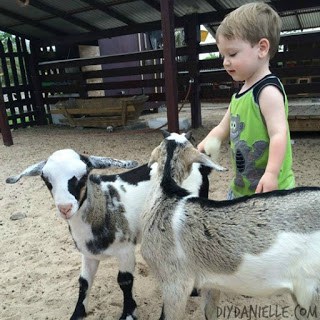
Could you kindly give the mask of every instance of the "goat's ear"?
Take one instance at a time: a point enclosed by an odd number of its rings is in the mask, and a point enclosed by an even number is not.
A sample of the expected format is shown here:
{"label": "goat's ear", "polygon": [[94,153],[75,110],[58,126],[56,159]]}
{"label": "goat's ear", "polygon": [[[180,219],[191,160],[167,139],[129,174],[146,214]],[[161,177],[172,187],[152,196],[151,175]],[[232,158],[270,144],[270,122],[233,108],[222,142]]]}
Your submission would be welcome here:
{"label": "goat's ear", "polygon": [[198,150],[196,155],[195,160],[194,162],[198,162],[217,171],[227,171],[227,169],[212,161],[208,156],[203,153],[200,153]]}
{"label": "goat's ear", "polygon": [[189,131],[185,133],[185,136],[187,140],[191,141],[192,137],[193,139],[192,135],[192,131]]}
{"label": "goat's ear", "polygon": [[42,172],[42,170],[47,161],[48,160],[44,160],[42,161],[30,166],[23,171],[23,172],[18,175],[9,177],[6,179],[6,183],[13,184],[17,182],[24,176],[36,176],[41,174]]}
{"label": "goat's ear", "polygon": [[160,153],[160,146],[156,147],[152,152],[148,163],[148,167],[151,167],[152,164],[158,161]]}
{"label": "goat's ear", "polygon": [[164,129],[161,130],[164,138],[165,139],[171,135],[172,134],[168,131]]}
{"label": "goat's ear", "polygon": [[112,167],[127,168],[125,169],[133,168],[137,166],[138,166],[138,162],[133,160],[122,160],[114,159],[109,157],[91,156],[80,155],[81,160],[84,161],[89,168],[100,169],[102,169]]}

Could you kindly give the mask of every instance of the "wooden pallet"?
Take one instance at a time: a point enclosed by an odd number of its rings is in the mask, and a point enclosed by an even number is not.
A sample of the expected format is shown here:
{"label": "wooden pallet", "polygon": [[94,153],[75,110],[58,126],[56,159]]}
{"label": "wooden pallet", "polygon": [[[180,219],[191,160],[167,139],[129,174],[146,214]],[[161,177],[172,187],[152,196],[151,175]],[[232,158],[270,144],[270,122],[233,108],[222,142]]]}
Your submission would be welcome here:
{"label": "wooden pallet", "polygon": [[120,126],[126,126],[130,122],[136,121],[139,117],[144,108],[144,103],[148,100],[148,96],[143,95],[124,98],[114,98],[104,97],[88,99],[71,99],[66,101],[58,102],[51,110],[51,114],[61,114],[66,118],[64,119],[70,126],[93,127],[106,127],[111,126],[115,127]]}

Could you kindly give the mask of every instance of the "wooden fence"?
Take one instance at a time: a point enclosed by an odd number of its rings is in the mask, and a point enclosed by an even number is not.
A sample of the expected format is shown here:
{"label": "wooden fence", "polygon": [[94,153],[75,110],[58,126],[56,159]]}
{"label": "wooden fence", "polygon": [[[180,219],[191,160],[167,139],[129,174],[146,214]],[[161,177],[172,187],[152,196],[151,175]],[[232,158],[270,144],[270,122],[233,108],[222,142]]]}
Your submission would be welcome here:
{"label": "wooden fence", "polygon": [[2,43],[0,41],[0,57],[1,61],[0,66],[2,71],[1,74],[1,83],[4,103],[10,128],[15,128],[31,126],[37,124],[37,118],[39,110],[35,109],[34,96],[34,91],[31,79],[30,78],[30,53],[27,46],[27,41],[18,37],[15,37],[11,40],[10,38]]}
{"label": "wooden fence", "polygon": [[[89,91],[102,90],[117,90],[119,94],[114,96],[126,96],[126,91],[132,88],[139,89],[141,94],[149,94],[149,101],[165,101],[163,69],[162,59],[163,55],[163,50],[152,50],[141,52],[99,57],[45,62],[41,62],[39,66],[42,89],[46,95],[45,102],[51,104],[63,99],[79,96],[83,98],[88,97]],[[283,51],[278,53],[272,62],[271,70],[283,80],[288,96],[311,96],[320,94],[319,78],[320,74],[320,65],[318,57],[320,56],[320,48],[310,46],[307,51],[303,45],[291,50],[285,47]],[[231,81],[230,76],[222,69],[222,59],[216,59],[193,61],[188,61],[189,52],[187,46],[176,50],[177,60],[179,100],[184,100],[195,63],[199,69],[198,75],[200,86],[200,97],[202,101],[207,100],[213,101],[228,100],[240,85]],[[139,62],[138,66],[110,68],[92,71],[82,71],[82,67],[106,64],[110,65],[121,62],[125,63],[134,61]],[[217,51],[217,47],[213,45],[200,46],[199,53],[209,53]],[[121,81],[121,76],[140,75],[140,80]],[[101,82],[91,83],[92,79],[101,79]],[[102,79],[108,78],[107,82]]]}
{"label": "wooden fence", "polygon": [[[13,42],[9,39],[5,46],[0,44],[1,65],[3,70],[2,83],[9,123],[12,128],[24,127],[42,123],[51,122],[50,106],[59,101],[76,97],[94,99],[89,93],[98,90],[115,90],[119,93],[111,97],[128,97],[127,91],[132,88],[139,89],[141,93],[149,95],[149,101],[165,101],[163,69],[163,50],[155,50],[90,58],[82,58],[54,61],[40,61],[45,52],[47,56],[54,48],[32,48],[32,56],[24,39],[16,38]],[[302,41],[297,38],[282,38],[283,49],[272,61],[272,71],[283,80],[287,94],[291,96],[320,96],[320,48],[316,41],[304,37]],[[178,100],[184,100],[192,78],[196,77],[200,86],[200,100],[205,101],[214,101],[229,100],[231,96],[240,85],[231,81],[230,77],[222,68],[222,59],[216,59],[193,61],[187,59],[195,54],[187,47],[183,47],[176,50],[178,75]],[[205,45],[199,47],[199,53],[210,53],[218,51],[216,45]],[[89,70],[83,67],[104,65],[108,64],[108,69]],[[130,75],[139,75],[139,80],[128,81],[120,79]],[[132,61],[137,62],[135,66],[129,67],[125,64]],[[111,67],[116,63],[124,63],[123,67]],[[91,81],[94,79],[101,79],[101,81]],[[45,109],[39,108],[43,104]]]}

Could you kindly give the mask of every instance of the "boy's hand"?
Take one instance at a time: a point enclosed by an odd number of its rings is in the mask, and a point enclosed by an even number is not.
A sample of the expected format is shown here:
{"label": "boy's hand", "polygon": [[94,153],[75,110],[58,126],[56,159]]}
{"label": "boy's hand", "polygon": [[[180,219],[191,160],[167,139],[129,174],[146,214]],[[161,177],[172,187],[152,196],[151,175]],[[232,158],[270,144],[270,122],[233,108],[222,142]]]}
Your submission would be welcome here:
{"label": "boy's hand", "polygon": [[202,152],[203,154],[204,151],[205,139],[201,141],[197,146],[198,151]]}
{"label": "boy's hand", "polygon": [[278,177],[276,174],[268,172],[265,172],[263,176],[261,178],[255,191],[255,193],[260,193],[272,191],[278,189]]}

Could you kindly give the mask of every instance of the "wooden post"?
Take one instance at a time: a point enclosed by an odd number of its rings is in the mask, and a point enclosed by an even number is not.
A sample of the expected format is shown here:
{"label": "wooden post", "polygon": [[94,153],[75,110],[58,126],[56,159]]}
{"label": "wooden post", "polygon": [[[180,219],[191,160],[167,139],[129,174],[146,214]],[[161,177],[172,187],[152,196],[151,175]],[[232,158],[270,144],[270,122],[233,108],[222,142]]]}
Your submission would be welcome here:
{"label": "wooden post", "polygon": [[200,92],[199,69],[199,54],[200,32],[200,27],[198,23],[198,14],[192,14],[187,19],[188,23],[185,27],[186,42],[188,49],[188,60],[190,81],[192,81],[190,95],[189,99],[191,106],[191,116],[192,128],[198,128],[202,125],[201,111]]}
{"label": "wooden post", "polygon": [[178,98],[177,75],[176,55],[175,48],[174,25],[174,17],[173,0],[160,0],[161,10],[162,31],[163,35],[163,42],[164,64],[165,88],[166,102],[167,108],[168,130],[170,132],[179,132],[178,105]]}
{"label": "wooden post", "polygon": [[0,129],[2,136],[4,145],[9,146],[13,145],[13,141],[9,124],[6,112],[6,108],[3,96],[1,81],[0,84]]}
{"label": "wooden post", "polygon": [[47,123],[46,114],[44,106],[44,102],[42,94],[42,90],[40,78],[38,72],[38,55],[39,47],[35,43],[31,41],[30,43],[31,51],[29,62],[30,66],[31,78],[31,83],[33,87],[33,90],[35,106],[37,112],[36,121],[38,125],[46,125]]}

